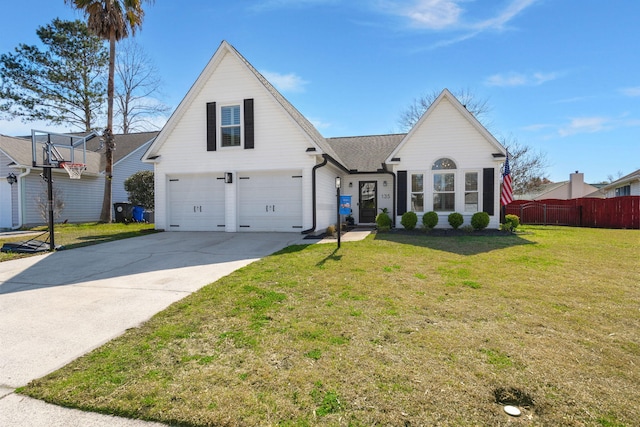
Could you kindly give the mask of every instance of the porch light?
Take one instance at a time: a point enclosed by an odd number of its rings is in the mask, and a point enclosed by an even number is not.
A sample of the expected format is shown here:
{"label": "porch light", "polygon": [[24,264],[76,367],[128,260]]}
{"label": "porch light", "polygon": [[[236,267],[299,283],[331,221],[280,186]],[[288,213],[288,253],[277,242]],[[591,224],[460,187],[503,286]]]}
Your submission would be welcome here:
{"label": "porch light", "polygon": [[341,187],[341,179],[340,177],[336,177],[335,180],[335,187],[338,189],[342,188]]}
{"label": "porch light", "polygon": [[349,182],[349,186],[348,184],[349,188],[351,188],[353,187],[353,182]]}
{"label": "porch light", "polygon": [[386,185],[388,185],[386,180],[384,181],[383,182],[383,186],[386,187],[388,186]]}
{"label": "porch light", "polygon": [[12,185],[17,182],[17,178],[13,173],[9,173],[7,177],[6,178],[7,182],[11,185]]}

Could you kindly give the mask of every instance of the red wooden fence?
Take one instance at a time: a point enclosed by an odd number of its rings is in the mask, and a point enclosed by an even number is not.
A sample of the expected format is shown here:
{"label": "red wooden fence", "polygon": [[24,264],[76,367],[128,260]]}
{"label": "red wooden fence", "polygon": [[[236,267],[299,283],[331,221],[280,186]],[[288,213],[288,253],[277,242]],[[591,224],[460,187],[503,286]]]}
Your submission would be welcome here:
{"label": "red wooden fence", "polygon": [[536,201],[517,200],[506,206],[506,214],[518,215],[522,224],[565,225],[589,227],[640,229],[640,196],[624,196],[605,199],[591,198],[586,198],[566,200],[551,199]]}

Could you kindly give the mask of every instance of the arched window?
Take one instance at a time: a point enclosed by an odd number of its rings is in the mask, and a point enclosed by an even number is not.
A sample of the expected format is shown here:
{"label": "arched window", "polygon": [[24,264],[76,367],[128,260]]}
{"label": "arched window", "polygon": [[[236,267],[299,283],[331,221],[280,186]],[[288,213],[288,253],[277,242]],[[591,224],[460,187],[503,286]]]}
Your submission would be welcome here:
{"label": "arched window", "polygon": [[456,165],[454,161],[448,158],[440,158],[433,163],[432,170],[435,171],[439,171],[433,173],[433,201],[434,211],[439,212],[455,212],[455,173]]}

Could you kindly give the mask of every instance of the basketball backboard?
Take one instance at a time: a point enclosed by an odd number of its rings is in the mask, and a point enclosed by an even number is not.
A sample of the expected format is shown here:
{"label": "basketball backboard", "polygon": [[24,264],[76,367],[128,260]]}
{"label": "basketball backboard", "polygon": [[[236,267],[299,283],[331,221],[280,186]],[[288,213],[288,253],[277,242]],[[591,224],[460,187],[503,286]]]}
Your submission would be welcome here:
{"label": "basketball backboard", "polygon": [[99,136],[96,132],[91,132],[87,134],[65,134],[36,130],[32,130],[32,155],[33,167],[51,168],[57,168],[62,167],[64,163],[77,164],[86,164],[86,141]]}

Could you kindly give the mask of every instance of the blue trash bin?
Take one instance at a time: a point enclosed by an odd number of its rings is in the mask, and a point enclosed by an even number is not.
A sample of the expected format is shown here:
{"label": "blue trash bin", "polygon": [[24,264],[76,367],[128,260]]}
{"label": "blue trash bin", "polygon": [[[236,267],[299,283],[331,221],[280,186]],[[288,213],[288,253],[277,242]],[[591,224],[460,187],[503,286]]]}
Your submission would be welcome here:
{"label": "blue trash bin", "polygon": [[141,206],[134,206],[132,210],[132,214],[134,222],[144,222],[144,208]]}

